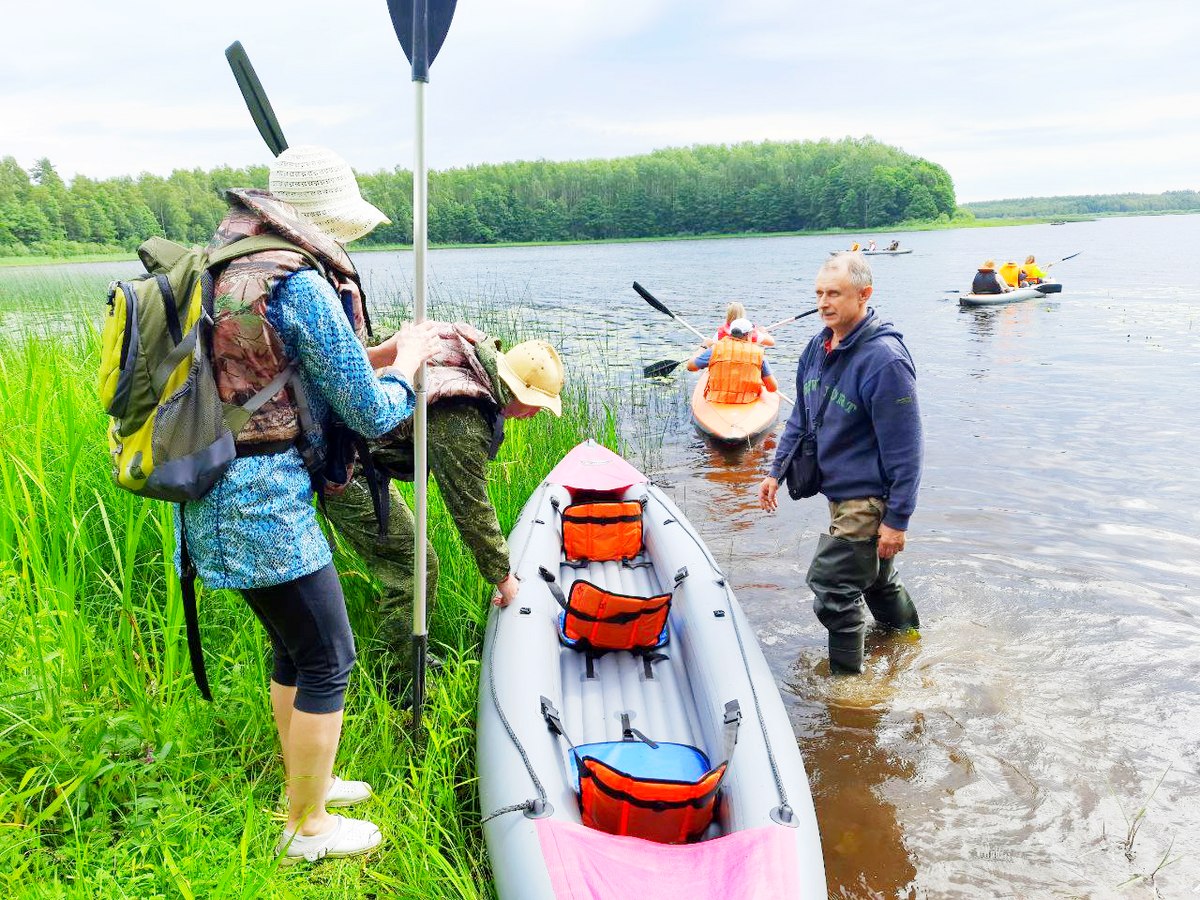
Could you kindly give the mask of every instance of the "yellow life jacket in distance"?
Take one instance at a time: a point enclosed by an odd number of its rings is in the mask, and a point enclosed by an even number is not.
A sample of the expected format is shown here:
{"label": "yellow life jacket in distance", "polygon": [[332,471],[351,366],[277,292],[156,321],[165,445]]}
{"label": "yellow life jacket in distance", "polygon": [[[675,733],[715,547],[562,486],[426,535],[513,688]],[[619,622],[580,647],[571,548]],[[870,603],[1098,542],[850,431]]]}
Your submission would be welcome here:
{"label": "yellow life jacket in distance", "polygon": [[1010,287],[1017,287],[1019,283],[1019,277],[1020,267],[1014,263],[1007,263],[999,267],[998,273]]}

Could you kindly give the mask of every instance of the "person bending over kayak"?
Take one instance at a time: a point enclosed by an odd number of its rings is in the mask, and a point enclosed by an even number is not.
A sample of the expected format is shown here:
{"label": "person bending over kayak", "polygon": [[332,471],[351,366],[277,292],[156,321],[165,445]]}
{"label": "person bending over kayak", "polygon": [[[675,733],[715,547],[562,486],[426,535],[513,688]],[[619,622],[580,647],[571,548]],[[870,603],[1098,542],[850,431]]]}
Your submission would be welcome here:
{"label": "person bending over kayak", "polygon": [[885,249],[889,251],[897,251],[900,247],[900,242],[897,240],[893,240]]}
{"label": "person bending over kayak", "polygon": [[[713,338],[706,339],[701,343],[705,348],[710,347],[723,338],[728,337],[731,324],[736,320],[747,318],[745,307],[741,302],[733,301],[727,307],[725,323],[718,329]],[[765,347],[775,346],[776,342],[774,338],[769,332],[754,326],[751,332],[750,339],[752,343],[760,344]]]}
{"label": "person bending over kayak", "polygon": [[751,342],[754,326],[746,318],[739,318],[729,324],[729,337],[723,338],[688,362],[687,369],[692,372],[708,367],[709,375],[704,394],[706,400],[716,403],[743,404],[756,402],[764,388],[773,393],[778,387],[762,347]]}
{"label": "person bending over kayak", "polygon": [[[518,582],[509,569],[509,550],[487,490],[487,471],[504,438],[505,420],[530,418],[545,408],[561,416],[560,394],[564,383],[564,366],[554,347],[542,340],[523,341],[502,354],[499,342],[467,323],[434,323],[440,348],[427,367],[428,425],[428,467],[459,533],[484,579],[495,585],[494,604],[505,607],[518,596]],[[410,419],[381,440],[359,445],[356,472],[344,489],[325,499],[326,516],[352,545],[382,585],[378,608],[380,618],[374,644],[384,658],[389,694],[398,702],[411,675],[412,606],[415,574],[415,518],[392,480],[412,481],[414,468],[412,423]],[[436,597],[439,563],[431,541],[427,546],[427,598],[431,610]]]}
{"label": "person bending over kayak", "polygon": [[972,287],[972,294],[997,294],[1008,292],[1012,290],[996,272],[996,265],[994,260],[988,259],[981,264],[973,280]]}

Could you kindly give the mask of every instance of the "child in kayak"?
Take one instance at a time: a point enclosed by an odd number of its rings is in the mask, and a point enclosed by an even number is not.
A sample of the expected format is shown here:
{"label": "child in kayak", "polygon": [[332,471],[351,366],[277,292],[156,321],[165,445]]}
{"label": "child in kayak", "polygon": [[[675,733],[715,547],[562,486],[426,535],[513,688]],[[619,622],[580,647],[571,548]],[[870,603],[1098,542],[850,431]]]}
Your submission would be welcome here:
{"label": "child in kayak", "polygon": [[779,388],[766,359],[763,346],[750,341],[754,331],[753,323],[744,318],[737,318],[728,325],[728,334],[690,360],[687,365],[689,372],[710,369],[704,395],[706,400],[715,403],[742,404],[756,402],[764,388],[772,393]]}
{"label": "child in kayak", "polygon": [[[746,319],[746,310],[742,303],[734,301],[728,305],[725,322],[717,331],[713,338],[705,339],[703,346],[707,348],[711,347],[718,341],[730,335],[730,331],[733,321]],[[776,344],[774,337],[767,332],[752,325],[749,340],[764,347],[770,347]]]}

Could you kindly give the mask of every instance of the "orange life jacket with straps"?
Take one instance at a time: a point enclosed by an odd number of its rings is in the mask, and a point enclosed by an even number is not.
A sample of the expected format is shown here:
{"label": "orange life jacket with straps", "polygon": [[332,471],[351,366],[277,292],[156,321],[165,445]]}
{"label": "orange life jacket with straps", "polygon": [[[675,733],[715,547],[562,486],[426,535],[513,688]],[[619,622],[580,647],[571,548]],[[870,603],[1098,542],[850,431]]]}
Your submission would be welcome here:
{"label": "orange life jacket with straps", "polygon": [[[642,501],[595,500],[572,503],[561,511],[564,550],[567,560],[611,561],[633,558],[641,552],[643,546]],[[551,501],[554,508],[558,508],[557,501]]]}
{"label": "orange life jacket with straps", "polygon": [[761,371],[764,355],[762,346],[748,341],[726,338],[718,341],[713,347],[708,368],[709,373],[704,395],[706,400],[714,403],[743,404],[754,402],[760,396],[763,386]]}
{"label": "orange life jacket with straps", "polygon": [[[622,714],[623,740],[574,746],[563,729],[560,717],[550,701],[544,696],[540,698],[543,715],[551,731],[564,738],[570,746],[578,776],[578,795],[582,824],[612,834],[632,836],[661,843],[676,844],[698,840],[713,822],[718,794],[736,743],[742,713],[736,699],[725,704],[723,729],[724,761],[708,769],[708,759],[699,749],[686,745],[655,742],[631,727],[629,714]],[[666,777],[672,774],[677,762],[680,778]],[[697,766],[702,771],[694,776]]]}
{"label": "orange life jacket with straps", "polygon": [[[666,643],[666,628],[673,592],[646,597],[619,594],[602,589],[587,581],[577,579],[571,586],[569,598],[565,596],[554,575],[544,567],[539,567],[539,574],[563,611],[560,623],[562,640],[567,645],[584,651],[601,651],[624,650],[636,652],[649,651]],[[675,574],[674,587],[678,587],[688,575],[684,566]]]}

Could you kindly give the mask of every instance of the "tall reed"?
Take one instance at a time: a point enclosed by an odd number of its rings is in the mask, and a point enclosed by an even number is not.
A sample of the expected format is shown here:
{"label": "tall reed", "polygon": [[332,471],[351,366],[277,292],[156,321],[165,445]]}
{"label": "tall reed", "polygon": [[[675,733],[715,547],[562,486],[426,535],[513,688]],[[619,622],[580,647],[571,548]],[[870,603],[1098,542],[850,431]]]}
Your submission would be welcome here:
{"label": "tall reed", "polygon": [[[440,594],[430,640],[445,662],[431,678],[424,741],[416,746],[407,732],[408,714],[387,702],[373,660],[364,657],[352,681],[338,772],[372,781],[379,797],[362,809],[388,836],[382,850],[370,858],[276,871],[270,848],[280,826],[281,772],[266,690],[270,669],[266,636],[237,593],[201,591],[201,623],[215,703],[204,704],[191,681],[177,580],[171,562],[173,535],[169,505],[142,500],[117,489],[109,476],[104,440],[106,420],[94,397],[97,339],[76,301],[88,295],[98,310],[104,285],[96,279],[63,295],[28,287],[19,295],[0,282],[0,314],[17,306],[26,315],[19,330],[0,333],[0,622],[0,830],[0,883],[20,897],[358,897],[466,898],[491,896],[474,786],[474,727],[479,645],[491,586],[483,583],[434,489],[431,498],[431,539],[442,561]],[[616,419],[582,384],[568,392],[563,415],[513,423],[489,478],[502,526],[511,527],[529,493],[566,450],[588,435],[614,446]],[[362,563],[340,547],[336,556],[361,646],[374,629],[374,586]],[[52,316],[27,318],[36,309],[59,310]]]}

